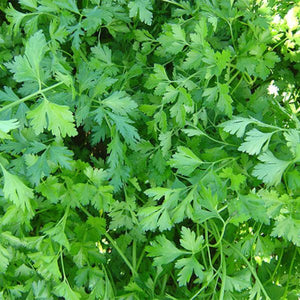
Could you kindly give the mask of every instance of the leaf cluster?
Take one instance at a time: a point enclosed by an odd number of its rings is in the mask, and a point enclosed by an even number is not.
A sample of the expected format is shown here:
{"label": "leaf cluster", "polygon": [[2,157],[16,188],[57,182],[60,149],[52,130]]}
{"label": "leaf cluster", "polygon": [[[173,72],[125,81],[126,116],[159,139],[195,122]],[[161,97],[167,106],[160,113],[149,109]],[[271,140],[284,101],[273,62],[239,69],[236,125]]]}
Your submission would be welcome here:
{"label": "leaf cluster", "polygon": [[276,299],[299,299],[300,193],[300,122],[299,118],[300,46],[299,28],[300,8],[296,1],[230,0],[162,0],[82,0],[19,0],[0,3],[0,206],[0,299],[72,299]]}

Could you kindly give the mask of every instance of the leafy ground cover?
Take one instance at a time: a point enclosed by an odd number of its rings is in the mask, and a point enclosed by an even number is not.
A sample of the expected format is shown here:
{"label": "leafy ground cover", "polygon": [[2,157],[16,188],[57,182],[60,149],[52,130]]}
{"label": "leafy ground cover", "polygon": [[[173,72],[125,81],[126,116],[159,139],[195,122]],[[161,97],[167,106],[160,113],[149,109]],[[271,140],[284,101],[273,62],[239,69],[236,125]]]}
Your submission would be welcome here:
{"label": "leafy ground cover", "polygon": [[0,170],[0,299],[129,299],[299,299],[300,193],[300,125],[299,116],[300,48],[300,8],[295,1],[265,0],[197,0],[193,1],[153,0],[29,0],[9,1],[1,0],[0,51]]}

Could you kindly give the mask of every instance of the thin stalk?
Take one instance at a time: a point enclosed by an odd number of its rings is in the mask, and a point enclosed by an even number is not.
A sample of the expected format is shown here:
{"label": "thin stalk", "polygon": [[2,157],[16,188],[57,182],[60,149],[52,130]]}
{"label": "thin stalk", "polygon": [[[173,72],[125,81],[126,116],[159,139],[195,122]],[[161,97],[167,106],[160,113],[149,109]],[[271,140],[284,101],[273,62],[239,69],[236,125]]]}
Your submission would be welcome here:
{"label": "thin stalk", "polygon": [[225,289],[226,279],[226,271],[227,273],[225,259],[222,248],[222,242],[220,245],[221,260],[222,270],[221,287],[220,294],[220,298],[218,299],[223,300],[224,298]]}
{"label": "thin stalk", "polygon": [[228,23],[230,30],[231,37],[234,50],[235,49],[236,49],[235,41],[234,38],[233,33],[232,26],[231,22],[228,21],[227,23]]}
{"label": "thin stalk", "polygon": [[41,90],[39,90],[34,93],[20,99],[7,105],[0,109],[0,113],[8,109],[13,108],[13,107],[18,105],[40,94],[42,94],[61,85],[64,83],[62,81],[51,86]]}
{"label": "thin stalk", "polygon": [[[212,263],[210,251],[209,244],[208,230],[207,226],[207,222],[205,220],[204,224],[205,234],[206,245],[208,258],[209,258],[209,262],[212,269],[213,269],[213,265]],[[204,261],[204,266],[205,264],[206,269],[208,269],[207,266],[206,261]]]}
{"label": "thin stalk", "polygon": [[132,249],[132,265],[135,270],[136,270],[136,240],[133,240]]}
{"label": "thin stalk", "polygon": [[237,71],[231,78],[227,83],[228,85],[242,72],[238,71]]}
{"label": "thin stalk", "polygon": [[145,253],[145,247],[142,251],[142,252],[137,263],[136,267],[136,271],[138,271],[140,265],[144,257]]}
{"label": "thin stalk", "polygon": [[104,234],[105,236],[110,242],[119,254],[125,263],[131,271],[132,275],[138,276],[137,275],[137,273],[130,262],[129,261],[125,255],[114,240],[107,231]]}
{"label": "thin stalk", "polygon": [[184,6],[176,2],[168,0],[163,0],[163,2],[164,2],[175,5],[179,7],[184,9]]}
{"label": "thin stalk", "polygon": [[286,38],[285,38],[279,42],[274,46],[272,47],[271,51],[272,51],[281,44],[285,42],[288,38],[287,36]]}
{"label": "thin stalk", "polygon": [[271,276],[269,281],[271,282],[273,281],[278,269],[280,266],[284,251],[284,248],[281,248],[281,251],[277,264],[273,273],[272,276]]}
{"label": "thin stalk", "polygon": [[286,299],[288,292],[289,285],[290,281],[291,273],[292,273],[293,265],[295,260],[297,249],[296,247],[295,249],[292,260],[290,266],[288,275],[288,279],[286,284],[284,294],[282,298],[285,299]]}
{"label": "thin stalk", "polygon": [[162,284],[160,296],[161,294],[163,296],[165,292],[167,280],[168,280],[168,275],[166,274],[165,273]]}
{"label": "thin stalk", "polygon": [[243,76],[242,76],[239,81],[236,85],[231,92],[232,96],[233,95],[235,91],[239,86],[241,83],[243,79]]}
{"label": "thin stalk", "polygon": [[[227,274],[225,258],[223,250],[223,245],[221,242],[221,241],[223,237],[224,231],[222,231],[222,235],[220,236],[218,229],[214,221],[209,220],[209,221],[213,226],[212,230],[214,237],[215,235],[215,240],[218,236],[218,241],[215,245],[221,244],[218,246],[221,257],[221,270],[222,268],[221,277],[221,284],[220,295],[219,299],[223,300],[224,298],[225,290],[226,278],[226,274]],[[226,224],[224,224],[223,228],[225,231]]]}
{"label": "thin stalk", "polygon": [[217,276],[218,272],[217,271],[204,286],[196,293],[188,300],[193,300],[206,288],[207,288],[211,281]]}
{"label": "thin stalk", "polygon": [[225,240],[224,241],[225,243],[236,252],[247,265],[250,271],[254,277],[264,295],[265,295],[266,299],[267,300],[271,300],[266,291],[253,267],[252,266],[242,253],[234,246]]}
{"label": "thin stalk", "polygon": [[[228,146],[232,146],[236,147],[236,145],[231,144],[221,141],[215,139],[210,136],[203,131],[201,130],[202,135],[211,140],[217,143],[222,144]],[[193,125],[194,124],[187,124],[190,126],[194,128],[199,130],[199,128],[198,127]]]}
{"label": "thin stalk", "polygon": [[[119,247],[117,244],[108,232],[105,232],[104,235],[110,242],[112,245],[114,247],[121,257],[130,270],[131,270],[132,274],[136,276],[137,274],[136,270],[134,269],[132,265],[127,258],[123,252]],[[81,204],[80,207],[84,213],[88,216],[92,216]]]}
{"label": "thin stalk", "polygon": [[63,275],[63,279],[66,280],[67,278],[65,272],[64,264],[63,259],[62,251],[62,247],[61,246],[60,252],[60,256],[61,264]]}
{"label": "thin stalk", "polygon": [[[224,222],[224,223],[221,234],[221,237],[220,235],[218,241],[214,244],[210,244],[208,243],[209,246],[215,248],[216,246],[217,248],[223,238],[225,231],[227,223],[227,222],[222,221]],[[213,222],[214,226],[216,226],[215,223],[214,224]]]}

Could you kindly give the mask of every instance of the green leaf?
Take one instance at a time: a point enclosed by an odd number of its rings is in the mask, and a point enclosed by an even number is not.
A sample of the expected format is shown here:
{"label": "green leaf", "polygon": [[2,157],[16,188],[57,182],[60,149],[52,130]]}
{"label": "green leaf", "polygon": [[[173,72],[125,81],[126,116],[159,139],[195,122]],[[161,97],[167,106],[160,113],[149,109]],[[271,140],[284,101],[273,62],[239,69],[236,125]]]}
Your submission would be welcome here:
{"label": "green leaf", "polygon": [[163,96],[163,103],[166,104],[166,103],[170,103],[174,102],[177,98],[177,97],[179,94],[179,90],[174,87],[173,85],[169,85],[166,89],[166,91]]}
{"label": "green leaf", "polygon": [[223,169],[221,174],[220,175],[221,178],[225,178],[230,179],[231,183],[231,184],[230,188],[235,191],[239,191],[240,190],[240,186],[244,184],[246,181],[246,176],[245,176],[241,174],[234,174],[233,169],[230,167],[228,167]]}
{"label": "green leaf", "polygon": [[135,1],[130,1],[128,5],[129,11],[129,15],[131,18],[136,16],[139,15],[139,19],[143,22],[148,25],[151,25],[152,21],[152,14],[151,9],[152,11],[152,5],[150,0],[133,0]]}
{"label": "green leaf", "polygon": [[108,179],[109,175],[107,171],[108,170],[93,168],[90,166],[88,166],[84,171],[84,173],[90,180],[92,182],[97,186],[101,186]]}
{"label": "green leaf", "polygon": [[32,189],[27,187],[19,178],[18,176],[14,175],[9,172],[1,165],[2,170],[4,177],[4,189],[3,187],[4,196],[11,201],[18,207],[20,207],[23,211],[27,210],[27,211],[30,215],[32,214],[32,210],[31,206],[30,199],[33,199],[34,195]]}
{"label": "green leaf", "polygon": [[191,251],[194,254],[198,253],[201,250],[203,242],[203,238],[202,236],[198,236],[196,239],[196,234],[188,228],[184,227],[182,227],[181,230],[181,237],[180,242],[181,246],[187,250]]}
{"label": "green leaf", "polygon": [[200,282],[202,282],[204,278],[204,274],[202,270],[205,268],[198,262],[198,260],[193,256],[189,256],[191,257],[185,258],[180,259],[176,262],[175,267],[182,270],[178,273],[178,280],[179,286],[183,286],[187,284],[190,280],[193,273],[197,276]]}
{"label": "green leaf", "polygon": [[198,128],[197,129],[193,128],[189,128],[185,129],[182,129],[182,131],[190,137],[197,136],[201,136],[205,135],[205,132],[204,132]]}
{"label": "green leaf", "polygon": [[41,31],[37,31],[26,43],[24,56],[19,55],[15,57],[13,62],[6,64],[7,68],[14,73],[14,78],[17,82],[32,81],[40,81],[42,78],[41,69],[40,65],[43,58],[48,49],[46,41],[44,35]]}
{"label": "green leaf", "polygon": [[1,245],[0,246],[0,274],[6,272],[7,268],[12,257],[11,256],[10,252],[5,248]]}
{"label": "green leaf", "polygon": [[71,288],[69,284],[65,281],[64,281],[59,284],[60,285],[55,286],[54,291],[53,291],[56,296],[60,297],[64,297],[65,299],[74,300],[79,300],[81,299],[81,295],[77,292],[74,292]]}
{"label": "green leaf", "polygon": [[111,11],[109,11],[104,5],[100,7],[102,8],[95,7],[92,9],[84,9],[82,13],[86,18],[82,21],[83,28],[90,34],[93,34],[97,29],[99,25],[100,27],[103,23],[106,24],[111,22],[113,18],[113,15]]}
{"label": "green leaf", "polygon": [[79,13],[79,11],[77,7],[76,1],[74,0],[55,0],[54,2],[58,7],[62,9],[66,9],[72,12]]}
{"label": "green leaf", "polygon": [[32,284],[32,290],[35,297],[35,299],[41,299],[39,300],[46,299],[51,299],[51,295],[49,287],[46,282],[47,281],[41,280],[37,281],[34,281]]}
{"label": "green leaf", "polygon": [[245,269],[236,273],[232,276],[226,276],[225,285],[225,290],[233,292],[234,290],[239,291],[241,291],[250,287],[251,287],[251,273],[249,270]]}
{"label": "green leaf", "polygon": [[40,252],[36,252],[34,253],[27,254],[29,258],[34,261],[34,266],[37,270],[37,271],[44,279],[49,280],[53,279],[57,281],[61,278],[61,274],[58,265],[57,255],[47,255],[44,253]]}
{"label": "green leaf", "polygon": [[26,154],[24,158],[27,166],[27,171],[31,182],[36,185],[40,182],[41,178],[45,176],[49,176],[49,175],[51,171],[47,158],[47,152],[45,152],[40,156],[30,154]]}
{"label": "green leaf", "polygon": [[241,137],[244,135],[246,127],[250,124],[253,123],[253,120],[248,118],[240,117],[233,117],[233,119],[222,123],[218,126],[221,127],[225,130],[224,131],[228,132],[233,135],[236,134],[237,137]]}
{"label": "green leaf", "polygon": [[276,219],[275,225],[272,231],[271,236],[278,237],[283,237],[287,240],[292,242],[293,243],[298,247],[300,246],[300,220],[293,219],[291,216],[286,217],[282,216],[281,215],[277,221]]}
{"label": "green leaf", "polygon": [[257,71],[258,76],[264,80],[268,77],[270,73],[270,69],[274,68],[275,64],[280,61],[280,59],[275,52],[267,52],[263,57],[263,59],[261,58],[255,69],[256,73]]}
{"label": "green leaf", "polygon": [[5,90],[1,91],[0,92],[0,100],[4,102],[11,102],[18,101],[19,99],[19,98],[14,92],[11,87],[4,86],[3,89]]}
{"label": "green leaf", "polygon": [[273,132],[269,133],[264,133],[256,129],[253,129],[248,132],[247,132],[245,140],[238,149],[239,151],[246,152],[251,155],[260,154],[262,147],[264,151],[268,146],[270,140],[273,134]]}
{"label": "green leaf", "polygon": [[267,207],[267,205],[264,198],[262,198],[255,194],[250,194],[246,195],[239,195],[239,199],[232,199],[229,204],[229,212],[231,216],[230,222],[236,225],[242,222],[249,220],[251,218],[258,222],[260,222],[269,225],[270,223],[269,213]]}
{"label": "green leaf", "polygon": [[70,244],[64,231],[64,227],[63,223],[59,223],[59,224],[49,229],[42,231],[46,234],[49,235],[52,240],[63,246],[68,250],[70,250]]}
{"label": "green leaf", "polygon": [[114,92],[114,93],[104,100],[102,100],[102,104],[103,104],[108,107],[115,113],[120,115],[125,116],[128,114],[137,107],[137,105],[130,97],[125,94],[127,93],[120,91],[116,92]]}
{"label": "green leaf", "polygon": [[185,31],[180,24],[165,24],[163,28],[164,32],[159,36],[158,41],[162,46],[161,49],[161,55],[165,56],[165,53],[173,54],[174,55],[180,53],[183,49],[186,44],[187,44]]}
{"label": "green leaf", "polygon": [[101,46],[99,43],[97,46],[91,48],[91,50],[93,54],[95,57],[96,58],[104,63],[108,66],[112,65],[112,53],[111,49],[107,46],[105,45]]}
{"label": "green leaf", "polygon": [[257,164],[254,168],[252,174],[259,179],[260,179],[265,183],[269,185],[276,185],[280,183],[282,176],[284,172],[290,164],[292,162],[288,161],[285,161],[277,159],[272,153],[272,152],[268,150],[267,152],[261,154],[258,158],[262,163]]}
{"label": "green leaf", "polygon": [[218,96],[218,87],[216,86],[217,87],[207,88],[205,89],[203,93],[203,97],[206,97],[205,102],[206,103],[207,103],[209,107],[213,105],[216,100]]}
{"label": "green leaf", "polygon": [[265,224],[269,224],[270,222],[264,202],[261,198],[256,195],[252,194],[247,194],[249,195],[240,195],[239,198],[241,202],[242,210],[243,212],[247,212],[252,218],[258,222],[261,222]]}
{"label": "green leaf", "polygon": [[287,180],[289,189],[291,190],[294,195],[299,196],[300,196],[300,172],[296,169],[287,172]]}
{"label": "green leaf", "polygon": [[154,206],[146,207],[142,208],[139,212],[140,223],[142,230],[146,231],[149,230],[153,231],[159,229],[160,231],[169,230],[171,229],[173,224],[169,215],[169,213],[166,208],[161,205],[159,206]]}
{"label": "green leaf", "polygon": [[169,79],[165,69],[162,65],[158,64],[155,64],[153,69],[154,73],[150,74],[150,75],[145,84],[145,86],[147,89],[151,89],[155,88],[155,94],[158,95],[163,95],[169,85]]}
{"label": "green leaf", "polygon": [[13,31],[14,35],[15,35],[19,32],[20,26],[23,21],[23,20],[26,15],[26,13],[18,12],[20,11],[15,10],[11,3],[9,3],[9,7],[5,9],[6,16],[10,23],[10,28],[14,30]]}
{"label": "green leaf", "polygon": [[87,221],[87,225],[88,224],[97,230],[100,234],[104,234],[105,232],[106,224],[106,220],[100,217],[95,217],[89,216]]}
{"label": "green leaf", "polygon": [[198,167],[203,163],[201,159],[200,159],[189,149],[185,147],[181,146],[180,145],[177,149],[178,152],[174,154],[170,160],[169,161],[169,165],[170,163],[171,167],[177,168],[179,173],[183,175],[189,175]]}
{"label": "green leaf", "polygon": [[171,139],[172,135],[172,131],[168,131],[164,133],[161,133],[159,136],[159,137],[161,148],[164,157],[165,156],[166,156],[171,147],[171,143],[172,141]]}
{"label": "green leaf", "polygon": [[158,200],[162,198],[162,197],[166,197],[170,195],[172,192],[172,190],[167,188],[157,187],[155,188],[148,189],[144,192],[148,197],[152,197],[155,199],[153,200]]}
{"label": "green leaf", "polygon": [[182,101],[178,101],[171,107],[170,111],[171,117],[176,119],[176,123],[181,127],[182,127],[185,125],[186,119],[186,110],[185,106],[180,102]]}
{"label": "green leaf", "polygon": [[10,135],[6,134],[10,131],[14,129],[19,128],[20,125],[17,119],[10,119],[12,120],[8,120],[0,121],[0,138],[3,139],[12,139]]}
{"label": "green leaf", "polygon": [[149,257],[154,257],[154,266],[158,266],[170,263],[172,262],[178,257],[185,253],[184,251],[177,249],[175,245],[167,239],[164,235],[161,235],[157,237],[155,241],[151,242],[150,241],[150,246],[147,246],[146,249],[147,252]]}
{"label": "green leaf", "polygon": [[116,115],[116,114],[109,112],[107,112],[107,114],[111,120],[112,120],[115,125],[116,130],[122,135],[125,140],[126,144],[136,144],[140,139],[140,137],[137,130],[134,126],[130,125],[134,123],[132,120],[125,116]]}
{"label": "green leaf", "polygon": [[27,117],[31,120],[31,124],[34,130],[37,135],[41,133],[46,129],[51,130],[55,136],[60,136],[64,137],[68,135],[69,136],[74,136],[77,134],[77,130],[75,129],[74,118],[72,113],[70,112],[68,107],[49,102],[46,98],[36,108],[32,110],[27,113]]}
{"label": "green leaf", "polygon": [[19,127],[20,125],[17,119],[13,119],[9,120],[0,120],[0,130],[4,132],[4,133],[8,133],[10,131]]}
{"label": "green leaf", "polygon": [[81,41],[81,36],[85,35],[84,34],[84,31],[82,30],[81,23],[78,23],[73,26],[69,26],[67,29],[67,30],[70,35],[72,39],[72,46],[76,49],[78,50],[80,48],[82,40]]}
{"label": "green leaf", "polygon": [[73,152],[67,149],[66,147],[58,145],[53,144],[48,150],[49,158],[52,162],[56,164],[61,166],[62,168],[71,169],[71,167]]}
{"label": "green leaf", "polygon": [[218,68],[218,72],[217,74],[218,76],[221,75],[222,71],[226,68],[228,63],[230,62],[231,54],[228,50],[223,50],[222,53],[218,52],[215,54],[215,58],[216,64]]}
{"label": "green leaf", "polygon": [[229,94],[229,86],[225,84],[219,84],[218,86],[219,92],[219,96],[217,104],[217,109],[218,107],[219,111],[225,114],[230,117],[232,116],[232,106],[231,104],[233,101],[230,95]]}
{"label": "green leaf", "polygon": [[184,69],[197,69],[201,65],[202,57],[203,59],[203,55],[200,51],[194,50],[192,50],[187,53],[187,56],[183,64]]}
{"label": "green leaf", "polygon": [[290,149],[293,154],[296,158],[296,161],[300,160],[300,139],[298,130],[292,129],[287,132],[284,133],[284,136],[287,142],[287,145]]}

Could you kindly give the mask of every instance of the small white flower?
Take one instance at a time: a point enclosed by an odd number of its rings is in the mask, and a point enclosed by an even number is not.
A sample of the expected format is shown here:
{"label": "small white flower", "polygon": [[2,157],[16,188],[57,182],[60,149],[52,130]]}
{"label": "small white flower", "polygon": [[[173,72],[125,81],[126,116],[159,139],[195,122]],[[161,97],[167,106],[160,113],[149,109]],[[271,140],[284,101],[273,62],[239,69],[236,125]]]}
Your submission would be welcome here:
{"label": "small white flower", "polygon": [[278,96],[278,93],[279,89],[275,84],[274,86],[274,81],[271,81],[270,85],[268,87],[268,94],[276,96]]}
{"label": "small white flower", "polygon": [[278,14],[276,15],[275,15],[273,19],[273,23],[278,24],[280,23],[282,19],[281,18],[279,14]]}

